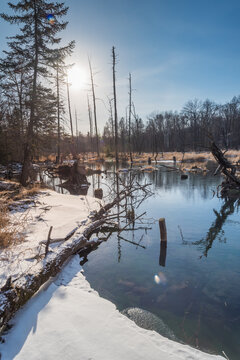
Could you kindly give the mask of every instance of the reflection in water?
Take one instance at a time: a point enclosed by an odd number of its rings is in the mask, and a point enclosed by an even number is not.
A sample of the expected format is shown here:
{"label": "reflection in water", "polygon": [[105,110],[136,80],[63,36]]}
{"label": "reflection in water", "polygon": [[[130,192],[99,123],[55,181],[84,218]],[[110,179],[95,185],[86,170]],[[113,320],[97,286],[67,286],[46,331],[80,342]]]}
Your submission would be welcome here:
{"label": "reflection in water", "polygon": [[224,234],[224,230],[223,232],[222,228],[226,221],[228,217],[234,213],[236,208],[238,209],[238,208],[240,204],[240,199],[229,198],[231,199],[226,199],[220,210],[220,211],[213,209],[213,211],[216,217],[215,221],[212,224],[207,233],[206,237],[198,241],[194,242],[189,242],[184,240],[183,236],[182,235],[183,245],[185,245],[190,244],[199,246],[200,250],[201,248],[203,252],[203,254],[206,258],[208,254],[208,252],[212,247],[213,243],[218,236],[220,242]]}
{"label": "reflection in water", "polygon": [[159,219],[160,237],[160,250],[159,265],[165,267],[167,250],[167,234],[165,218],[161,218]]}
{"label": "reflection in water", "polygon": [[89,186],[86,184],[81,185],[73,184],[69,182],[66,182],[61,185],[57,185],[67,190],[71,195],[81,195],[85,196],[87,195]]}
{"label": "reflection in water", "polygon": [[160,246],[160,252],[159,261],[159,265],[165,267],[166,262],[167,248],[167,242],[161,241]]}
{"label": "reflection in water", "polygon": [[[221,178],[217,176],[215,177],[204,175],[189,174],[189,178],[184,182],[182,181],[179,173],[171,171],[171,172],[161,168],[157,171],[147,172],[138,171],[138,167],[133,168],[127,173],[119,173],[119,177],[122,181],[129,182],[134,175],[139,183],[147,182],[152,184],[152,191],[157,193],[160,190],[166,192],[174,192],[179,188],[183,197],[187,200],[193,199],[199,196],[204,199],[210,199],[213,195],[212,189],[216,189],[216,183],[220,182]],[[104,163],[100,170],[108,172],[102,176],[98,174],[94,174],[86,177],[89,183],[89,187],[78,191],[84,191],[84,195],[94,196],[94,190],[97,188],[102,188],[104,195],[109,193],[109,189],[113,190],[116,195],[116,181],[115,174],[116,168],[114,164],[108,163]],[[37,177],[41,176],[44,183],[58,192],[69,193],[70,189],[61,188],[62,180],[58,177],[52,178],[43,172]],[[100,169],[99,167],[90,163],[89,167],[94,170]],[[204,177],[207,181],[202,181]]]}

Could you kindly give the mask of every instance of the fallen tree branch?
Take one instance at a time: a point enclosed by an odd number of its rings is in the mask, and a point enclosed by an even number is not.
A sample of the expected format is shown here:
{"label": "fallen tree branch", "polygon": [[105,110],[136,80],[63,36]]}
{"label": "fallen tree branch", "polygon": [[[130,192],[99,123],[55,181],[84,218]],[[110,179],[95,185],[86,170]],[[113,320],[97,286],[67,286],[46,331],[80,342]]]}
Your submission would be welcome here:
{"label": "fallen tree branch", "polygon": [[[133,193],[137,191],[142,191],[145,193],[149,184],[139,185],[133,185],[132,182],[130,187],[123,188],[112,202],[101,207],[101,209],[93,215],[89,216],[88,220],[81,228],[81,234],[79,228],[79,227],[73,229],[64,239],[65,241],[58,246],[53,253],[48,251],[49,245],[55,240],[51,240],[52,227],[50,228],[47,241],[46,240],[45,257],[39,256],[35,263],[31,268],[31,272],[23,274],[13,281],[10,277],[1,289],[0,298],[0,335],[4,330],[6,325],[20,307],[21,307],[37,292],[43,284],[60,271],[67,260],[73,255],[77,253],[84,248],[95,246],[88,240],[93,232],[98,229],[110,219],[111,223],[113,222],[113,218],[110,213],[110,210],[117,205],[117,206],[125,199],[129,196],[133,196]],[[133,220],[139,219],[143,214]],[[122,230],[125,230],[125,226]],[[59,241],[60,239],[54,239]],[[127,226],[131,223],[130,221]]]}
{"label": "fallen tree branch", "polygon": [[146,249],[146,247],[142,245],[140,245],[140,244],[133,241],[131,241],[127,239],[126,239],[123,237],[119,235],[118,234],[118,238],[119,238],[124,241],[140,247],[144,249]]}
{"label": "fallen tree branch", "polygon": [[45,251],[45,257],[46,257],[48,252],[49,246],[51,239],[51,234],[53,227],[52,225],[49,230],[48,237],[46,244]]}
{"label": "fallen tree branch", "polygon": [[0,336],[7,322],[9,321],[19,308],[23,306],[39,289],[50,277],[54,277],[61,269],[66,260],[71,256],[76,253],[82,248],[88,245],[88,235],[93,232],[94,229],[99,227],[104,223],[104,219],[100,219],[87,225],[83,233],[78,235],[76,233],[76,238],[64,243],[58,248],[58,252],[53,254],[54,253],[47,254],[46,257],[37,265],[43,265],[38,273],[27,274],[16,281],[10,282],[8,279],[6,284],[1,288],[0,299]]}

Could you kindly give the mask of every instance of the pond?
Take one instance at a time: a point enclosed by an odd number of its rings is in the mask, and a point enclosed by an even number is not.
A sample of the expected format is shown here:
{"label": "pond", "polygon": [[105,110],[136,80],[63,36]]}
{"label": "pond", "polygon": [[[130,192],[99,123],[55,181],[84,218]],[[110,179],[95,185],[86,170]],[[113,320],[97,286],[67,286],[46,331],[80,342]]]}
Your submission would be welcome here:
{"label": "pond", "polygon": [[[148,224],[143,226],[149,229],[142,229],[143,224],[136,224],[140,229],[121,233],[121,238],[115,233],[95,251],[89,254],[83,267],[86,278],[99,294],[113,302],[121,312],[132,319],[140,326],[154,330],[165,336],[208,352],[221,355],[225,354],[232,360],[239,360],[240,356],[240,239],[240,221],[238,211],[238,201],[220,199],[214,194],[222,178],[208,175],[190,174],[187,180],[181,180],[179,173],[160,168],[156,171],[138,174],[140,183],[149,182],[154,195],[142,203],[137,213],[147,212]],[[102,187],[105,194],[112,186],[113,176],[109,175],[94,175],[88,178],[91,184],[87,195],[93,195],[93,186]],[[167,248],[161,248],[158,219],[163,217],[166,221],[167,233]],[[141,245],[139,246],[128,242],[128,240]],[[129,174],[121,174],[127,178]]]}

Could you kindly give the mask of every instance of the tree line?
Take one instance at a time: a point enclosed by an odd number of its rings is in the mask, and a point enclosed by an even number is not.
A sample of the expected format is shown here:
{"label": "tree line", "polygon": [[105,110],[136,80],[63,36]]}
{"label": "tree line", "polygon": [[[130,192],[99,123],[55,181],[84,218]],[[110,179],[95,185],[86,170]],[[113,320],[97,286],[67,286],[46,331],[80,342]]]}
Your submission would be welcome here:
{"label": "tree line", "polygon": [[[156,154],[167,151],[177,151],[181,152],[192,151],[204,151],[208,150],[209,138],[212,137],[217,141],[220,147],[227,149],[231,148],[238,149],[240,146],[240,96],[234,98],[230,101],[222,105],[209,100],[201,101],[196,99],[188,101],[184,106],[181,111],[168,111],[150,114],[145,122],[136,114],[134,104],[131,105],[131,118],[129,123],[129,114],[121,118],[118,126],[119,150],[122,152],[137,152],[135,153],[149,152],[156,155]],[[112,152],[114,148],[114,135],[113,122],[111,116],[107,121],[103,133],[103,141],[106,152]]]}

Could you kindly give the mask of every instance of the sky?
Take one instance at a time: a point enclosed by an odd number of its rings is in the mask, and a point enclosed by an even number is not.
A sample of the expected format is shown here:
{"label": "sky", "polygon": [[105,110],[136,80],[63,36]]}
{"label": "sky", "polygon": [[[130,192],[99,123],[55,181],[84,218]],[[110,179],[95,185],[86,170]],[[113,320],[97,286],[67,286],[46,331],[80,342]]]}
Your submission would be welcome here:
{"label": "sky", "polygon": [[[94,71],[94,81],[96,85],[97,111],[99,126],[101,131],[109,115],[107,97],[112,98],[112,79],[111,48],[115,45],[117,56],[117,91],[118,113],[119,118],[125,116],[128,103],[128,73],[132,74],[133,99],[135,106],[136,112],[144,121],[153,113],[168,110],[180,110],[188,100],[197,98],[201,100],[209,99],[221,103],[229,100],[234,96],[240,94],[240,20],[240,2],[236,0],[147,0],[68,0],[64,2],[70,7],[66,18],[69,22],[67,29],[62,33],[63,45],[72,40],[76,41],[75,51],[69,62],[75,62],[75,69],[70,77],[72,84],[70,89],[73,112],[77,111],[79,130],[84,133],[88,132],[87,98],[90,88],[89,83],[88,56],[90,57]],[[16,28],[0,20],[0,50],[6,48],[6,36],[16,34]],[[1,0],[0,12],[8,11],[7,0]]]}

